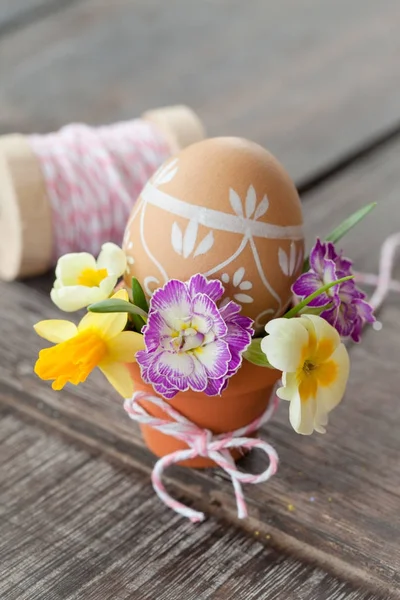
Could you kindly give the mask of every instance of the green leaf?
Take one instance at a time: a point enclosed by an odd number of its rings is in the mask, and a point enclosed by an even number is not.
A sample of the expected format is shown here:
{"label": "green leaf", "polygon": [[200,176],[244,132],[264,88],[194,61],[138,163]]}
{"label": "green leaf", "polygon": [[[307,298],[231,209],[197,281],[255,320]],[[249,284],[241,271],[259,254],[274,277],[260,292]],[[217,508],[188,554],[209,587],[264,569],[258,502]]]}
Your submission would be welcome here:
{"label": "green leaf", "polygon": [[329,283],[323,286],[308,296],[285,314],[282,316],[285,318],[292,318],[302,311],[304,307],[305,307],[313,300],[317,297],[331,288],[344,282],[350,280],[354,278],[354,276],[347,276]]}
{"label": "green leaf", "polygon": [[130,315],[130,317],[131,321],[133,322],[135,331],[141,333],[143,327],[146,323],[144,319],[140,316],[136,314]]}
{"label": "green leaf", "polygon": [[363,207],[351,215],[346,219],[337,227],[326,237],[326,241],[329,241],[335,244],[345,235],[356,225],[362,220],[376,207],[377,203],[373,202]]}
{"label": "green leaf", "polygon": [[311,314],[319,316],[322,312],[331,308],[333,303],[329,303],[325,305],[320,307],[316,307],[306,306],[301,310],[299,314]]}
{"label": "green leaf", "polygon": [[131,303],[121,299],[108,299],[88,306],[88,311],[96,313],[127,313],[130,315],[140,315],[146,323],[147,321],[147,314],[144,310],[139,307],[134,305]]}
{"label": "green leaf", "polygon": [[261,349],[261,344],[262,338],[254,338],[251,343],[247,350],[244,352],[243,357],[251,363],[261,367],[273,368],[268,361],[266,356]]}
{"label": "green leaf", "polygon": [[[337,227],[325,238],[326,241],[331,242],[335,244],[354,227],[362,220],[376,207],[377,203],[373,202],[365,206],[358,210],[347,218]],[[309,258],[308,256],[304,259],[303,268],[303,273],[308,271],[310,267]]]}
{"label": "green leaf", "polygon": [[[145,295],[141,286],[138,280],[134,277],[132,277],[132,300],[133,304],[144,310],[147,314],[148,310],[148,304]],[[131,318],[134,324],[136,331],[140,333],[142,329],[146,322],[140,315],[131,315]]]}
{"label": "green leaf", "polygon": [[132,277],[132,298],[133,304],[139,307],[147,313],[148,313],[148,304],[145,295],[141,286],[138,280],[134,277]]}

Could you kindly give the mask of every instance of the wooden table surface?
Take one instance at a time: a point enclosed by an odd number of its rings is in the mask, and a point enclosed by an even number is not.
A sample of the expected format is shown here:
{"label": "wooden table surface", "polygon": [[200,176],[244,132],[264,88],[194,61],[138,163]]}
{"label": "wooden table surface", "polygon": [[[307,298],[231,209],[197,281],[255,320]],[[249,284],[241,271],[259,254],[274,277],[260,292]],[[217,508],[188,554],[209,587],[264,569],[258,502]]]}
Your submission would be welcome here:
{"label": "wooden table surface", "polygon": [[[126,418],[120,402],[97,373],[84,386],[57,394],[34,376],[32,369],[40,343],[31,326],[39,319],[61,316],[47,296],[51,276],[0,286],[0,600],[163,600],[244,599],[364,600],[400,598],[400,527],[399,360],[400,320],[399,297],[391,294],[380,314],[382,331],[366,330],[362,345],[350,347],[352,370],[345,400],[332,416],[326,436],[299,437],[289,428],[286,404],[261,434],[277,448],[281,461],[280,471],[269,483],[245,488],[250,518],[238,522],[230,483],[222,473],[171,468],[165,480],[176,496],[208,513],[207,521],[193,526],[165,508],[153,494],[149,476],[154,459],[144,447],[137,428]],[[148,108],[184,102],[196,109],[210,135],[241,135],[267,146],[289,170],[301,192],[308,240],[325,233],[345,216],[367,202],[378,201],[376,212],[345,239],[344,246],[359,271],[377,272],[380,246],[389,234],[400,230],[400,35],[400,3],[394,0],[200,0],[0,0],[0,133],[51,131],[70,121],[105,123],[136,116]],[[262,468],[260,456],[251,455],[244,466],[256,470]]]}

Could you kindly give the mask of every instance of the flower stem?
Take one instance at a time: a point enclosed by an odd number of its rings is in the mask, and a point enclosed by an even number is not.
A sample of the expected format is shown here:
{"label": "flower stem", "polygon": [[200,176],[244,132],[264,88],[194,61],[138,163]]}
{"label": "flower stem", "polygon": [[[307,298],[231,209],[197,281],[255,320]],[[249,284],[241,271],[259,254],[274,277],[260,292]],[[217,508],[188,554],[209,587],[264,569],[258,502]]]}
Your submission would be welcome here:
{"label": "flower stem", "polygon": [[285,318],[291,318],[295,316],[314,299],[331,288],[344,282],[350,280],[355,277],[351,275],[352,276],[347,276],[334,281],[327,284],[323,286],[308,296],[285,314],[282,316]]}

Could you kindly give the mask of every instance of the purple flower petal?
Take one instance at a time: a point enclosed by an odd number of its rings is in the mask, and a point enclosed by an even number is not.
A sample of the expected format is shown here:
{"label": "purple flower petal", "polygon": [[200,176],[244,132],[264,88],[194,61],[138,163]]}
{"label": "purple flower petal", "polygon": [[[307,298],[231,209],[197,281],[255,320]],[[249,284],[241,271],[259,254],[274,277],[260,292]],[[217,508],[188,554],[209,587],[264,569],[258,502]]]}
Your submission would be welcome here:
{"label": "purple flower petal", "polygon": [[250,343],[253,332],[253,321],[247,317],[240,315],[240,306],[233,302],[228,302],[224,308],[219,309],[215,303],[222,295],[224,291],[222,284],[217,281],[207,281],[202,275],[196,275],[187,284],[172,279],[162,288],[156,290],[150,302],[148,322],[143,331],[145,338],[146,349],[137,353],[137,360],[141,370],[143,380],[152,384],[156,392],[167,398],[171,398],[179,391],[183,392],[191,389],[211,395],[218,395],[227,385],[227,379],[236,372],[241,363],[243,353]]}
{"label": "purple flower petal", "polygon": [[[323,283],[317,276],[316,273],[308,272],[301,275],[295,282],[292,287],[292,290],[295,295],[301,298],[305,298],[315,292],[322,287]],[[331,300],[326,293],[322,293],[310,302],[310,306],[316,307],[320,307],[324,306],[330,302]]]}
{"label": "purple flower petal", "polygon": [[351,333],[351,337],[354,342],[359,343],[361,340],[361,335],[363,327],[363,322],[362,320],[358,315],[355,320],[353,325],[353,329]]}
{"label": "purple flower petal", "polygon": [[195,315],[201,315],[210,318],[212,322],[212,328],[216,336],[223,337],[227,331],[227,327],[214,301],[204,294],[197,294],[192,301],[192,313]]}
{"label": "purple flower petal", "polygon": [[159,312],[153,312],[148,316],[148,320],[147,324],[143,330],[144,340],[146,348],[149,352],[156,351],[160,344],[160,338],[166,337],[171,338],[173,331],[168,325],[163,318]]}
{"label": "purple flower petal", "polygon": [[223,390],[227,387],[228,383],[228,379],[222,377],[219,379],[210,379],[207,386],[204,391],[206,395],[211,396],[215,396],[220,395]]}
{"label": "purple flower petal", "polygon": [[375,322],[375,317],[373,313],[373,308],[365,301],[361,299],[357,298],[354,302],[355,307],[356,306],[358,317],[362,319],[362,321],[366,322],[371,323]]}
{"label": "purple flower petal", "polygon": [[191,297],[195,296],[196,294],[201,293],[207,295],[212,301],[217,302],[221,298],[224,293],[224,288],[222,284],[219,280],[213,280],[209,281],[202,274],[197,274],[192,277],[189,281],[189,293]]}
{"label": "purple flower petal", "polygon": [[228,366],[231,359],[231,354],[227,342],[219,339],[203,346],[194,351],[194,353],[197,359],[204,367],[208,377],[214,379],[224,377],[228,371]]}
{"label": "purple flower petal", "polygon": [[241,309],[240,305],[232,301],[228,301],[225,305],[221,306],[219,310],[221,315],[225,321],[226,322],[229,320],[234,316],[240,313]]}
{"label": "purple flower petal", "polygon": [[312,270],[318,275],[322,278],[324,270],[324,266],[326,253],[326,249],[325,244],[321,243],[320,239],[318,237],[315,245],[310,253],[310,265]]}
{"label": "purple flower petal", "polygon": [[193,373],[188,377],[188,383],[191,389],[195,391],[202,392],[206,389],[208,381],[208,375],[206,370],[204,366],[197,359],[195,355],[193,357],[194,369]]}
{"label": "purple flower petal", "polygon": [[191,300],[185,284],[177,280],[169,280],[163,287],[156,290],[151,299],[149,316],[155,312],[159,312],[164,321],[174,330],[179,330],[183,323],[187,323],[190,319],[191,313]]}
{"label": "purple flower petal", "polygon": [[158,355],[156,362],[158,373],[167,377],[170,381],[176,378],[188,377],[194,372],[194,361],[192,357],[189,353],[179,352],[163,352]]}

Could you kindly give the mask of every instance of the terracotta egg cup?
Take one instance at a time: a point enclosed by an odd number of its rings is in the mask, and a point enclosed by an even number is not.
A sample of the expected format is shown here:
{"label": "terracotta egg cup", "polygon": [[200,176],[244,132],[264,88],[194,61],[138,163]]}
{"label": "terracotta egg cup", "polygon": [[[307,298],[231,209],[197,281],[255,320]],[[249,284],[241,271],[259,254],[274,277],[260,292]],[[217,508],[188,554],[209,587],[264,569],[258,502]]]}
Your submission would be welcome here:
{"label": "terracotta egg cup", "polygon": [[[202,428],[209,429],[214,435],[235,430],[247,425],[262,414],[266,409],[272,396],[274,386],[282,374],[278,371],[273,369],[258,367],[244,360],[240,369],[231,379],[227,388],[220,397],[211,397],[201,393],[191,391],[179,393],[167,402],[185,417]],[[176,451],[188,448],[185,443],[171,436],[166,435],[147,425],[140,425],[143,437],[147,446],[156,456],[161,457]],[[135,391],[142,391],[150,395],[156,395],[151,385],[144,383],[140,375],[140,370],[136,362],[128,365],[134,384]],[[195,468],[203,468],[216,466],[211,459],[201,457],[197,458],[183,461],[179,465]],[[141,399],[140,403],[151,416],[171,420],[169,416],[161,409],[150,402]],[[236,461],[243,455],[234,449],[231,453]]]}

